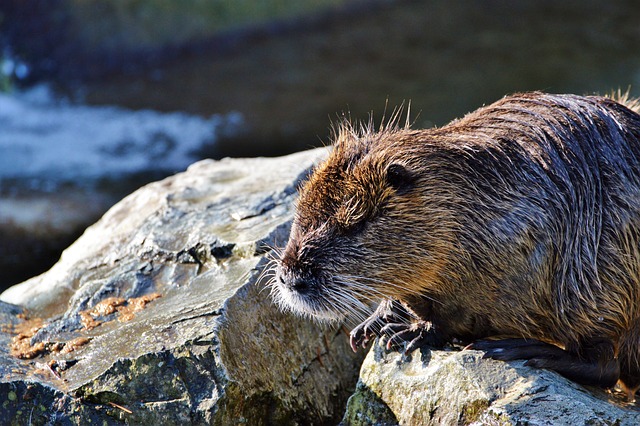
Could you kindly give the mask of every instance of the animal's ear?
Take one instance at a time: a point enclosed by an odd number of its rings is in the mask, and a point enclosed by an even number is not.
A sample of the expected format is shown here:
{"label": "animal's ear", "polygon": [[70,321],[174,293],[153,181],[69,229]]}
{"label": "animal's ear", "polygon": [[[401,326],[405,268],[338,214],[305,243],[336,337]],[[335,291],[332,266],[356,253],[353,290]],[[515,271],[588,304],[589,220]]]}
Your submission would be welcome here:
{"label": "animal's ear", "polygon": [[399,194],[405,193],[411,190],[414,186],[416,179],[415,175],[402,165],[395,163],[390,165],[389,165],[386,171],[386,178],[389,185]]}

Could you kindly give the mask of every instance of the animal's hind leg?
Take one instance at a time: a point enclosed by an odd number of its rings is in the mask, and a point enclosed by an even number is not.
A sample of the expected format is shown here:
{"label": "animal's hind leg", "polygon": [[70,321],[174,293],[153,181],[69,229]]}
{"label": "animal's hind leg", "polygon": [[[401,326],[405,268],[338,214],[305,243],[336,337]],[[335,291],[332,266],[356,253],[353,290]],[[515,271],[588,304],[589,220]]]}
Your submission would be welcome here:
{"label": "animal's hind leg", "polygon": [[640,387],[640,370],[628,370],[624,365],[624,363],[621,363],[621,371],[619,383],[621,388],[625,392],[628,402],[634,402],[636,393]]}
{"label": "animal's hind leg", "polygon": [[620,376],[620,365],[614,354],[613,344],[606,340],[597,339],[583,345],[579,350],[574,352],[561,349],[557,346],[533,339],[504,339],[495,341],[485,340],[478,341],[469,346],[469,348],[485,351],[484,358],[490,358],[508,361],[509,360],[523,359],[527,360],[526,365],[539,368],[543,368],[555,371],[567,378],[583,385],[601,386],[607,388],[614,386]]}
{"label": "animal's hind leg", "polygon": [[621,344],[619,355],[621,372],[620,373],[620,379],[619,383],[621,388],[625,391],[628,401],[631,402],[635,401],[635,395],[640,387],[640,343],[638,337],[632,335],[627,337]]}

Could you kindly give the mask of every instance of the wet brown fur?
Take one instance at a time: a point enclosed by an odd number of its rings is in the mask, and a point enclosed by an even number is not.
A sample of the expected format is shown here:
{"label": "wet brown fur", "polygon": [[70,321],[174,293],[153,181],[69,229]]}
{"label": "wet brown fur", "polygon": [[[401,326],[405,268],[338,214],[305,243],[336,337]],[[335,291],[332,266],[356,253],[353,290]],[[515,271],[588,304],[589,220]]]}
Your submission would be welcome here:
{"label": "wet brown fur", "polygon": [[301,190],[290,240],[280,262],[282,281],[304,280],[304,290],[291,292],[308,304],[291,308],[300,312],[312,305],[329,317],[352,313],[363,319],[365,307],[376,301],[393,299],[402,302],[417,318],[432,322],[445,339],[456,338],[467,341],[498,335],[531,338],[553,343],[583,357],[593,342],[606,341],[621,366],[621,377],[631,389],[640,383],[640,116],[634,111],[639,105],[628,99],[622,99],[630,108],[609,98],[533,93],[511,95],[438,129],[420,130],[390,126],[376,132],[370,126],[359,130],[347,123],[339,125],[333,150],[328,159],[317,168]]}

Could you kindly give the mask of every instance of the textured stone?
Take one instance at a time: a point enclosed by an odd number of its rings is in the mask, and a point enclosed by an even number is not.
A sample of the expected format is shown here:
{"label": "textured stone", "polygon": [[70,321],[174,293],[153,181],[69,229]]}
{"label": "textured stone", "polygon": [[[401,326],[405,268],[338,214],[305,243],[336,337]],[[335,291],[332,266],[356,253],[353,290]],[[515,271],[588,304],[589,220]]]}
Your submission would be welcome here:
{"label": "textured stone", "polygon": [[456,425],[460,424],[487,425],[640,425],[640,412],[635,405],[626,404],[617,396],[613,396],[599,389],[582,387],[552,372],[523,366],[524,362],[506,362],[482,359],[482,351],[431,351],[423,348],[406,357],[397,352],[388,352],[376,343],[365,359],[356,391],[349,401],[343,424],[350,425]]}
{"label": "textured stone", "polygon": [[[286,243],[297,183],[309,167],[326,154],[322,149],[275,159],[204,161],[191,166],[186,172],[143,187],[112,208],[62,255],[61,261],[46,273],[2,293],[0,347],[0,417],[16,424],[86,424],[90,422],[153,424],[226,424],[244,422],[251,424],[319,424],[337,422],[342,415],[346,398],[354,389],[360,359],[349,351],[348,342],[341,329],[322,326],[281,313],[274,305],[260,278],[271,247]],[[44,349],[36,358],[24,360],[11,356],[9,346],[19,327],[41,318],[44,324],[31,338],[31,343],[44,342]],[[130,319],[120,310],[145,296],[158,294],[159,298],[148,297]],[[72,352],[65,353],[73,341],[80,342]]]}

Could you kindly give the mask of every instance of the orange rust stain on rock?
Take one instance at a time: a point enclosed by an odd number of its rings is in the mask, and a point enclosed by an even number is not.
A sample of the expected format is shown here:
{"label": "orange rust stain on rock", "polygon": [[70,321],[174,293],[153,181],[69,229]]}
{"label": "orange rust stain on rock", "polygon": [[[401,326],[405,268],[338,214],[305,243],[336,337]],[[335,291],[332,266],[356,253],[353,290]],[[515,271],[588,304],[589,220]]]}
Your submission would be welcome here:
{"label": "orange rust stain on rock", "polygon": [[78,337],[76,338],[71,340],[67,342],[66,342],[64,346],[60,352],[62,354],[64,354],[72,352],[81,347],[87,344],[91,341],[91,339],[86,337]]}
{"label": "orange rust stain on rock", "polygon": [[25,321],[11,326],[4,326],[3,330],[10,333],[15,334],[10,343],[10,354],[15,357],[22,359],[31,359],[36,357],[45,351],[46,347],[44,342],[39,342],[31,346],[31,339],[44,325],[44,321],[40,318],[28,318],[26,314],[22,313],[17,316]]}
{"label": "orange rust stain on rock", "polygon": [[120,322],[126,322],[131,320],[135,317],[135,313],[144,309],[149,302],[163,296],[158,293],[152,293],[139,297],[126,299],[113,297],[105,299],[96,305],[91,309],[79,312],[81,322],[85,330],[90,330],[100,325],[103,321],[98,320],[97,318],[106,316],[117,312],[117,317]]}
{"label": "orange rust stain on rock", "polygon": [[[59,353],[64,354],[72,352],[89,343],[91,339],[86,337],[78,337],[67,342],[39,342],[31,345],[31,339],[45,324],[41,318],[29,318],[25,312],[16,316],[24,321],[14,325],[1,325],[3,331],[14,335],[10,343],[10,355],[20,359],[31,359],[53,353]],[[90,330],[102,324],[107,316],[115,313],[120,322],[130,321],[135,317],[135,313],[145,309],[148,303],[163,296],[158,293],[151,293],[140,297],[127,299],[114,297],[108,298],[100,302],[90,309],[79,312],[80,320],[84,331]]]}
{"label": "orange rust stain on rock", "polygon": [[106,316],[115,313],[119,307],[127,303],[125,298],[111,297],[103,300],[90,309],[79,312],[81,322],[85,330],[90,330],[98,326],[103,322],[96,319],[97,318]]}
{"label": "orange rust stain on rock", "polygon": [[125,322],[129,321],[135,317],[135,313],[144,309],[149,302],[158,298],[162,295],[158,293],[151,293],[151,294],[140,296],[142,297],[128,299],[127,305],[118,307],[119,316],[118,319],[121,322]]}
{"label": "orange rust stain on rock", "polygon": [[79,314],[81,323],[83,326],[84,330],[88,331],[100,325],[103,322],[95,320],[89,311],[80,311]]}

